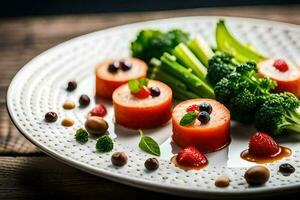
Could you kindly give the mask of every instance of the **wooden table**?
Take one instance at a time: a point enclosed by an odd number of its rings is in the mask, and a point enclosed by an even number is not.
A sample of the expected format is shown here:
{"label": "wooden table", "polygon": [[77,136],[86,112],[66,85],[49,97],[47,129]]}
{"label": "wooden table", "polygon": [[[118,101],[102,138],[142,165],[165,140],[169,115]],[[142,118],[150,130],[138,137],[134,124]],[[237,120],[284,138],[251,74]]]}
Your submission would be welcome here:
{"label": "wooden table", "polygon": [[[142,199],[146,198],[157,199],[176,199],[176,197],[156,193],[134,188],[116,183],[76,170],[49,157],[43,153],[36,147],[26,140],[18,131],[11,122],[7,113],[5,105],[5,94],[10,81],[16,72],[27,62],[35,56],[47,49],[69,39],[89,32],[123,24],[147,20],[192,15],[214,15],[237,16],[270,19],[297,24],[300,24],[300,5],[291,5],[289,6],[276,6],[209,8],[186,10],[155,12],[102,14],[92,15],[66,16],[37,17],[5,19],[0,19],[0,199],[53,199],[57,197],[87,199],[100,198],[134,198]],[[295,195],[289,195],[285,198],[291,198]]]}

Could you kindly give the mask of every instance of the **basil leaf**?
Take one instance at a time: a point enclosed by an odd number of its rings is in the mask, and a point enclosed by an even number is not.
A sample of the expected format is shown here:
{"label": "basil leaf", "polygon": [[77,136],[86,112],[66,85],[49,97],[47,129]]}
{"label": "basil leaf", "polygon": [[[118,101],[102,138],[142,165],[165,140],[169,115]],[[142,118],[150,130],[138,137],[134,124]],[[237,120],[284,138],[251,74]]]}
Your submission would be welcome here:
{"label": "basil leaf", "polygon": [[189,112],[187,113],[181,118],[180,123],[181,126],[184,126],[194,123],[194,121],[195,121],[197,117],[197,113],[195,112]]}
{"label": "basil leaf", "polygon": [[143,86],[147,86],[148,84],[148,79],[144,78],[139,78],[141,79],[129,80],[128,82],[128,86],[131,92],[136,93],[138,93],[141,89]]}
{"label": "basil leaf", "polygon": [[139,147],[146,152],[150,154],[157,155],[155,156],[160,156],[160,150],[159,146],[155,140],[148,136],[144,136],[142,131],[140,129],[139,131],[141,135],[141,139],[139,143]]}

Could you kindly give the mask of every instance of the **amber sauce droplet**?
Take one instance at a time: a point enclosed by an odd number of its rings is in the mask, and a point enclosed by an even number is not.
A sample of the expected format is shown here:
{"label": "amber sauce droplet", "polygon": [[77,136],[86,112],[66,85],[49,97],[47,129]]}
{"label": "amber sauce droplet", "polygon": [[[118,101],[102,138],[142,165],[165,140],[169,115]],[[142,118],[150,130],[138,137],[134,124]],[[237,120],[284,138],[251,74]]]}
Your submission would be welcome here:
{"label": "amber sauce droplet", "polygon": [[198,167],[192,166],[184,166],[179,164],[176,160],[176,155],[171,158],[171,162],[177,167],[181,169],[186,171],[191,170],[200,170],[204,168],[208,165],[208,162],[204,165]]}
{"label": "amber sauce droplet", "polygon": [[281,152],[275,156],[271,157],[266,157],[256,156],[249,153],[248,149],[243,151],[240,155],[242,159],[246,160],[246,161],[258,163],[258,164],[273,163],[284,158],[288,157],[292,154],[292,150],[286,147],[280,146],[281,150]]}
{"label": "amber sauce droplet", "polygon": [[73,125],[74,123],[74,121],[73,120],[69,118],[64,118],[66,119],[63,119],[61,123],[63,127],[64,126],[69,127]]}

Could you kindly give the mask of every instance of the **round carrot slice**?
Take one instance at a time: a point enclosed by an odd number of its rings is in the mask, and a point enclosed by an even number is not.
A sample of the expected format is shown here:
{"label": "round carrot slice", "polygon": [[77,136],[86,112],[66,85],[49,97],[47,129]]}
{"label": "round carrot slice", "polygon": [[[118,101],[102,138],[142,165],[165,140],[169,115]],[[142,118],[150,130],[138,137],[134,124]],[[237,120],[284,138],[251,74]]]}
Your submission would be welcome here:
{"label": "round carrot slice", "polygon": [[[200,98],[202,99],[194,99],[185,101],[180,103],[173,109],[172,118],[173,134],[172,136],[174,143],[183,148],[188,146],[192,146],[196,148],[200,151],[205,153],[210,152],[216,151],[226,146],[230,143],[230,113],[228,109],[222,104],[212,99]],[[208,123],[202,124],[197,118],[193,124],[185,126],[181,126],[180,123],[181,118],[187,113],[186,109],[190,106],[195,105],[199,105],[202,103],[209,103],[212,107],[212,111],[210,114],[210,119]]]}
{"label": "round carrot slice", "polygon": [[276,92],[281,92],[286,91],[290,92],[294,94],[299,98],[300,96],[300,69],[288,61],[285,61],[287,65],[287,69],[283,71],[277,69],[274,65],[274,64],[276,60],[272,59],[271,59],[260,62],[258,65],[258,69],[260,76],[264,77],[268,77],[277,82]]}
{"label": "round carrot slice", "polygon": [[117,123],[128,128],[137,129],[144,129],[153,128],[161,125],[169,121],[171,117],[172,107],[172,90],[165,84],[161,82],[153,80],[149,80],[148,87],[158,87],[160,90],[160,95],[155,97],[150,96],[142,99],[138,98],[131,94],[127,84],[122,85],[113,92],[113,103],[115,114],[115,119]]}
{"label": "round carrot slice", "polygon": [[[135,58],[119,58],[121,59],[108,60],[104,62],[103,62],[96,67],[96,95],[99,97],[111,99],[112,98],[112,94],[115,89],[123,84],[128,82],[129,80],[136,79],[144,77],[146,77],[147,73],[147,67],[146,63],[139,59]],[[131,64],[131,68],[127,70],[121,70],[121,68],[114,73],[111,73],[108,69],[110,64],[115,63],[120,63],[121,61],[125,61],[125,60],[130,62]]]}

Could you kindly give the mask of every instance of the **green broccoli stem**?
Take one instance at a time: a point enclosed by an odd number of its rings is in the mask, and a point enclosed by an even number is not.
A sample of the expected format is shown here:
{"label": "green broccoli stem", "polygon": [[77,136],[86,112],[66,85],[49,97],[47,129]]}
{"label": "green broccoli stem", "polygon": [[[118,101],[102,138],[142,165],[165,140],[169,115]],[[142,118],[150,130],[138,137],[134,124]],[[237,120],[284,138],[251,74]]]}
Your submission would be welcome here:
{"label": "green broccoli stem", "polygon": [[299,112],[296,108],[294,111],[287,111],[284,122],[282,125],[282,129],[283,128],[289,132],[296,133],[300,134],[300,110]]}
{"label": "green broccoli stem", "polygon": [[187,43],[188,46],[201,62],[207,67],[208,67],[209,61],[214,55],[214,53],[210,47],[203,38],[202,36],[198,35],[197,37],[191,40]]}
{"label": "green broccoli stem", "polygon": [[205,78],[207,74],[207,70],[206,68],[193,53],[184,43],[180,43],[180,44],[176,46],[173,50],[173,54],[179,61],[181,63],[186,67],[192,69],[192,72],[202,80],[205,82],[206,82]]}
{"label": "green broccoli stem", "polygon": [[213,98],[215,98],[214,91],[211,86],[204,82],[196,76],[183,66],[176,62],[176,57],[173,56],[167,53],[164,53],[164,54],[161,58],[162,65],[161,66],[163,70],[171,74],[179,79],[186,84],[189,89],[198,95],[202,97]]}

